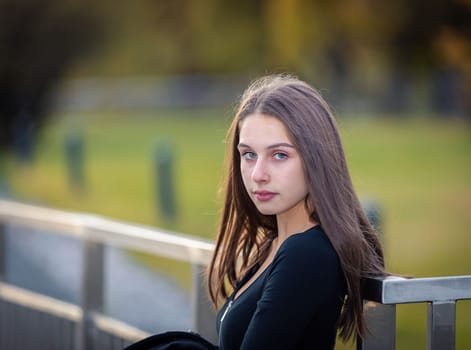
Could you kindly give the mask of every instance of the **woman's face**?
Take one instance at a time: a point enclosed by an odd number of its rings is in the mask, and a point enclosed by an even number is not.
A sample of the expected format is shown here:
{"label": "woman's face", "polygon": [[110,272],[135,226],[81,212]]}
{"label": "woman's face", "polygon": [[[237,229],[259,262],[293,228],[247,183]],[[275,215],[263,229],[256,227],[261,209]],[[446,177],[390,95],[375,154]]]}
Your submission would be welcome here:
{"label": "woman's face", "polygon": [[302,159],[290,139],[286,127],[281,121],[274,117],[262,114],[254,114],[243,119],[239,126],[239,143],[238,148],[241,160],[240,166],[244,184],[250,197],[259,211],[265,215],[284,215],[288,220],[292,213],[296,215],[300,210],[304,211],[304,200],[308,193]]}

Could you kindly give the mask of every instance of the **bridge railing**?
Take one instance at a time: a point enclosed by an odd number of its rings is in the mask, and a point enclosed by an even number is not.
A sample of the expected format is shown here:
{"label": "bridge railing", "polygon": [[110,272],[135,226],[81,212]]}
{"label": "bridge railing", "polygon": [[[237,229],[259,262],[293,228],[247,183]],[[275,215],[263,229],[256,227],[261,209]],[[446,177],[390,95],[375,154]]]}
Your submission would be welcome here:
{"label": "bridge railing", "polygon": [[[211,340],[216,341],[214,313],[208,301],[204,279],[202,275],[210,258],[213,247],[212,242],[181,234],[112,220],[92,215],[69,212],[30,205],[7,200],[0,200],[0,348],[29,348],[27,344],[48,344],[38,348],[79,349],[120,349],[124,346],[144,337],[148,334],[122,322],[103,315],[103,297],[105,269],[104,260],[104,247],[110,246],[139,251],[191,263],[193,268],[191,300],[193,320],[191,328]],[[396,324],[396,305],[406,303],[428,303],[427,350],[450,350],[455,348],[455,327],[456,301],[471,298],[471,276],[445,277],[408,279],[393,277],[382,279],[367,279],[366,284],[366,314],[370,335],[357,343],[357,350],[395,350]],[[49,232],[75,237],[83,242],[82,296],[80,305],[70,304],[16,287],[3,282],[5,274],[5,237],[4,230],[7,225],[15,225],[45,229]]]}
{"label": "bridge railing", "polygon": [[[201,277],[210,258],[213,246],[211,242],[176,233],[143,226],[133,225],[92,215],[75,213],[25,204],[7,200],[0,200],[0,349],[17,347],[2,345],[2,341],[11,344],[22,344],[26,341],[18,326],[27,327],[27,318],[31,319],[30,327],[36,326],[35,319],[42,317],[42,325],[55,324],[58,328],[71,329],[65,331],[71,335],[57,346],[62,349],[61,344],[68,343],[73,344],[72,349],[121,349],[124,345],[145,337],[146,333],[103,315],[105,270],[104,253],[105,246],[134,250],[191,263],[193,272],[191,297],[193,318],[192,329],[216,341],[214,314],[207,297],[204,279]],[[5,229],[7,225],[16,225],[74,237],[82,241],[83,253],[81,304],[77,306],[33,293],[4,283],[6,254],[5,249]],[[50,336],[55,334],[46,335],[51,326],[43,332],[39,332],[37,341]],[[17,327],[13,328],[12,320],[18,321]],[[34,334],[28,331],[28,337],[32,338]],[[55,316],[48,321],[46,315]],[[22,303],[19,299],[31,301]]]}
{"label": "bridge railing", "polygon": [[471,300],[471,276],[462,276],[406,279],[398,277],[391,277],[379,279],[367,279],[365,290],[366,307],[365,311],[371,335],[357,342],[357,350],[396,350],[396,305],[412,303],[427,303],[427,350],[454,350],[456,335],[456,304],[458,300]]}

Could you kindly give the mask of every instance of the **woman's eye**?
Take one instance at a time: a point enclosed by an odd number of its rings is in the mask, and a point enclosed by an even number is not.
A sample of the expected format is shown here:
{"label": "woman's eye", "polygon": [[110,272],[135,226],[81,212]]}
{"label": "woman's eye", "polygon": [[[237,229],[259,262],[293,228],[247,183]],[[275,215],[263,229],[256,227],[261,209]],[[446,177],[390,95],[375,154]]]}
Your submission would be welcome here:
{"label": "woman's eye", "polygon": [[287,158],[289,156],[286,154],[281,152],[277,152],[272,156],[277,160],[283,160]]}
{"label": "woman's eye", "polygon": [[256,156],[254,152],[251,152],[247,151],[242,153],[242,157],[247,160],[252,160],[256,158]]}

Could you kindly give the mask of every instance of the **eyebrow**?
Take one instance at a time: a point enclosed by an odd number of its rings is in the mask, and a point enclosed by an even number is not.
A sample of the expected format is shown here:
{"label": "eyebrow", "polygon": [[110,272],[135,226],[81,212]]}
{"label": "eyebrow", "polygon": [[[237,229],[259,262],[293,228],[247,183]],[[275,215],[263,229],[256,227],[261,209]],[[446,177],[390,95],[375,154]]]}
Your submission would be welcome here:
{"label": "eyebrow", "polygon": [[[265,148],[270,149],[281,147],[284,147],[295,148],[294,146],[288,143],[282,142],[281,143],[277,143],[270,145]],[[240,148],[252,148],[248,145],[243,143],[239,143],[237,147]]]}

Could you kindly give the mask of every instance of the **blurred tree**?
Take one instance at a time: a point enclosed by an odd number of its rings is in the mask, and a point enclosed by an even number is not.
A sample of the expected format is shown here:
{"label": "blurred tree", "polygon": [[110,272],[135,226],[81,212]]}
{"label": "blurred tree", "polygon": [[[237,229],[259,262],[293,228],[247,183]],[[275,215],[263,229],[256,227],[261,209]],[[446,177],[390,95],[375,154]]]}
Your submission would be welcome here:
{"label": "blurred tree", "polygon": [[[383,94],[384,86],[388,85],[387,99],[391,108],[399,111],[407,106],[409,78],[436,75],[437,86],[446,88],[435,89],[436,102],[458,96],[450,86],[456,86],[454,80],[464,80],[454,72],[470,71],[470,0],[395,1],[357,0],[239,0],[141,0],[137,2],[104,0],[98,3],[106,9],[106,15],[98,19],[97,5],[77,0],[40,0],[30,4],[25,0],[1,0],[0,25],[1,33],[0,42],[2,51],[10,54],[0,56],[1,88],[3,92],[7,76],[12,81],[29,81],[32,72],[41,72],[48,77],[60,76],[73,60],[98,38],[94,33],[104,23],[112,28],[112,35],[101,55],[88,60],[81,60],[69,76],[97,75],[102,76],[158,74],[193,74],[232,73],[250,76],[282,71],[293,72],[332,91],[337,100],[363,94],[376,103]],[[61,40],[68,37],[65,44],[57,44],[57,33],[64,33]],[[38,89],[29,84],[29,88],[47,95],[52,89]],[[52,17],[47,26],[39,24],[48,16]],[[59,48],[61,53],[48,57],[49,52]],[[45,69],[35,69],[45,62],[50,65]],[[30,60],[32,56],[40,58],[33,66]],[[30,96],[27,104],[21,102],[22,106],[35,104]],[[17,110],[18,102],[10,103],[10,108]],[[383,79],[391,71],[390,82]],[[42,40],[37,37],[50,37],[52,40]],[[38,101],[48,101],[36,95]],[[19,116],[18,121],[29,118]],[[41,55],[33,54],[38,49]],[[83,25],[72,25],[74,21]],[[23,126],[18,129],[29,130]]]}
{"label": "blurred tree", "polygon": [[53,89],[72,62],[96,45],[103,36],[104,32],[101,24],[97,5],[91,1],[67,0],[0,0],[0,150],[4,151],[13,150],[20,159],[31,160],[35,138],[48,115],[47,109]]}
{"label": "blurred tree", "polygon": [[392,12],[401,13],[397,17],[390,37],[386,38],[390,55],[392,70],[392,81],[388,105],[391,110],[403,111],[407,106],[408,89],[409,81],[415,74],[425,72],[436,76],[432,103],[442,112],[453,112],[456,99],[467,99],[467,96],[458,96],[464,92],[458,90],[456,83],[457,72],[470,74],[471,51],[471,0],[456,0],[444,1],[440,0],[418,1],[410,1],[402,0],[395,2],[394,8],[388,7],[383,8],[383,12],[377,11],[386,18]]}
{"label": "blurred tree", "polygon": [[262,51],[261,41],[263,24],[260,20],[262,7],[259,1],[242,0],[236,2],[229,0],[175,0],[171,2],[153,0],[150,14],[153,24],[156,64],[164,73],[186,73],[237,72],[248,69],[256,69],[262,66],[263,62],[260,55]]}

